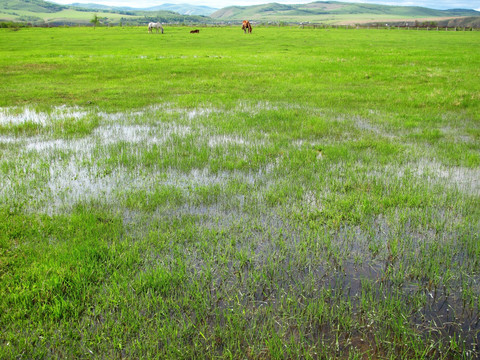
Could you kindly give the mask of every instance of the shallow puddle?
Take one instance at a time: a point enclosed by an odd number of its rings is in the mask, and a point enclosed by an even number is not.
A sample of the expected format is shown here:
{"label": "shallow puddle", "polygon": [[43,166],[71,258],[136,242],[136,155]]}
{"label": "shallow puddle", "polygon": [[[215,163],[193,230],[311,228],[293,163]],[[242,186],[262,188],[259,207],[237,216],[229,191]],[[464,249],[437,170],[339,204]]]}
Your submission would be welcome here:
{"label": "shallow puddle", "polygon": [[[357,311],[368,286],[375,301],[381,301],[391,294],[406,302],[412,297],[421,295],[423,306],[412,310],[411,325],[427,333],[432,328],[443,336],[461,332],[468,341],[474,342],[480,331],[478,304],[466,304],[465,291],[458,278],[446,285],[452,293],[427,290],[428,284],[417,275],[408,278],[405,270],[420,253],[421,245],[426,249],[451,243],[462,249],[455,226],[465,220],[459,215],[444,209],[425,209],[420,217],[414,209],[402,208],[400,213],[374,214],[370,222],[355,226],[346,223],[330,227],[304,221],[304,215],[313,212],[321,213],[326,205],[324,199],[335,192],[327,187],[319,188],[313,180],[302,188],[303,192],[297,197],[286,196],[286,203],[276,206],[267,206],[266,193],[284,182],[293,181],[295,174],[288,174],[289,153],[316,145],[315,141],[299,139],[290,141],[280,153],[271,154],[267,162],[246,170],[213,171],[206,165],[181,170],[172,163],[168,168],[158,168],[154,158],[149,165],[133,163],[142,153],[155,148],[154,156],[169,156],[171,148],[185,139],[189,146],[207,148],[208,156],[233,149],[249,160],[250,149],[270,145],[269,134],[225,134],[211,124],[209,118],[220,111],[205,106],[194,109],[179,109],[168,103],[124,113],[89,112],[76,108],[58,107],[48,114],[30,109],[0,108],[0,125],[18,124],[30,122],[44,126],[59,120],[78,119],[91,114],[100,118],[98,126],[85,137],[70,139],[53,139],[47,135],[31,137],[0,136],[2,146],[26,144],[11,162],[16,164],[1,182],[0,197],[7,200],[14,197],[30,206],[29,211],[52,214],[67,213],[78,204],[94,203],[122,214],[124,225],[140,237],[148,234],[150,222],[189,221],[197,231],[213,230],[222,232],[215,249],[209,249],[219,257],[227,250],[233,252],[225,263],[220,263],[217,275],[218,291],[241,291],[245,296],[235,300],[254,309],[268,304],[278,311],[287,294],[301,294],[295,300],[310,301],[326,289],[337,294]],[[411,176],[413,182],[457,190],[462,194],[480,196],[480,172],[479,168],[448,167],[438,162],[421,158],[414,162],[390,164],[374,169],[358,162],[358,168],[365,177],[364,181],[399,184],[405,176]],[[181,201],[147,210],[139,210],[142,206],[127,208],[126,199],[140,191],[146,197],[163,187],[180,191]],[[317,177],[332,177],[342,186],[349,169],[343,161],[331,161],[326,154],[324,168],[311,167]],[[250,103],[244,102],[224,113],[245,112],[252,116],[261,112],[282,110],[282,105],[266,102]],[[185,255],[194,272],[201,273],[209,259],[204,259],[195,239],[185,245]],[[381,128],[365,120],[358,120],[355,126],[362,131],[388,136]],[[404,258],[391,255],[392,238],[401,239],[406,248],[397,250]],[[470,280],[472,295],[478,299],[480,278],[474,274]],[[232,306],[233,300],[226,297],[218,300],[219,308]],[[471,261],[471,255],[455,256],[454,261]],[[213,200],[208,197],[210,189],[215,190]],[[124,151],[127,159],[123,162],[119,153]],[[299,215],[292,220],[294,209]],[[405,278],[393,278],[392,273]]]}
{"label": "shallow puddle", "polygon": [[51,113],[42,112],[38,112],[35,110],[28,107],[22,108],[13,107],[9,108],[0,108],[0,125],[17,125],[29,122],[32,123],[44,126],[55,122],[55,121],[69,119],[80,119],[86,116],[89,113],[78,108],[74,107],[59,106],[52,109]]}

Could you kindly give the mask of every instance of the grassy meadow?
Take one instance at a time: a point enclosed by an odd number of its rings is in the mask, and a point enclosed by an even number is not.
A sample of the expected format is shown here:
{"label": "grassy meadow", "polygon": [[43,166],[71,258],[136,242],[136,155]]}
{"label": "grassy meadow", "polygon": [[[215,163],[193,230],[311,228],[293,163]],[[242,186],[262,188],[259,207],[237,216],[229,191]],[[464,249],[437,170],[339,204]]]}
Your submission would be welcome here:
{"label": "grassy meadow", "polygon": [[0,359],[66,358],[259,359],[468,359],[480,355],[480,32],[445,31],[312,29],[255,27],[249,36],[238,27],[200,28],[200,34],[189,34],[190,28],[165,26],[165,34],[148,34],[146,27],[0,29]]}

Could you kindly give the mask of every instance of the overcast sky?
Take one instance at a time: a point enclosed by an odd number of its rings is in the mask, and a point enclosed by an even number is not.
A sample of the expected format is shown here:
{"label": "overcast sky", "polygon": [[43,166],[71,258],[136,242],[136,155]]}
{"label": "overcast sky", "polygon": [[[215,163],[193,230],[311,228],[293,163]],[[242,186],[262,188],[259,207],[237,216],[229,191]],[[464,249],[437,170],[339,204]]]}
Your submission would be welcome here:
{"label": "overcast sky", "polygon": [[[274,2],[284,4],[301,4],[313,2],[314,0],[251,0],[227,0],[223,1],[219,0],[138,0],[134,1],[130,0],[50,0],[53,2],[61,4],[82,3],[94,3],[106,5],[138,7],[148,7],[158,5],[165,3],[171,3],[175,4],[186,3],[196,5],[203,5],[217,8],[221,8],[234,5],[244,6],[269,3]],[[415,1],[403,0],[342,0],[345,2],[369,3],[391,5],[412,6],[419,6],[437,9],[451,9],[455,8],[474,9],[480,11],[480,0],[419,0]]]}

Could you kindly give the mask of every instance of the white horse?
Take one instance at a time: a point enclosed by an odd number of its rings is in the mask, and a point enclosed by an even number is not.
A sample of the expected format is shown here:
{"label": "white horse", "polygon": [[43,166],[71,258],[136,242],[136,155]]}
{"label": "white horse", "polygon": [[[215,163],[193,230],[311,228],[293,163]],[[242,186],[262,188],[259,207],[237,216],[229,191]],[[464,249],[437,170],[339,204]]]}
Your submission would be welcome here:
{"label": "white horse", "polygon": [[162,34],[164,33],[164,30],[161,24],[162,23],[156,22],[158,23],[150,22],[148,25],[148,32],[151,33],[152,33],[153,28],[155,28],[157,33],[159,32],[159,28],[160,29]]}

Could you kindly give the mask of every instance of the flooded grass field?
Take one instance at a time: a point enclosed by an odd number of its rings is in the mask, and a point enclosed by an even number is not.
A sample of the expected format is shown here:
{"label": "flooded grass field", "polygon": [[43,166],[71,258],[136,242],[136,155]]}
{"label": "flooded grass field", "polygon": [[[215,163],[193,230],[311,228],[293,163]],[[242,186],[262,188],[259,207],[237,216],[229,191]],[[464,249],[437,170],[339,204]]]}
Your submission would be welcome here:
{"label": "flooded grass field", "polygon": [[480,356],[480,103],[478,34],[365,30],[311,30],[290,28],[256,28],[250,37],[237,28],[205,28],[193,39],[188,28],[165,28],[165,35],[146,34],[146,28],[77,28],[2,30],[0,38],[0,175],[0,358],[95,358],[374,359],[475,358]]}

